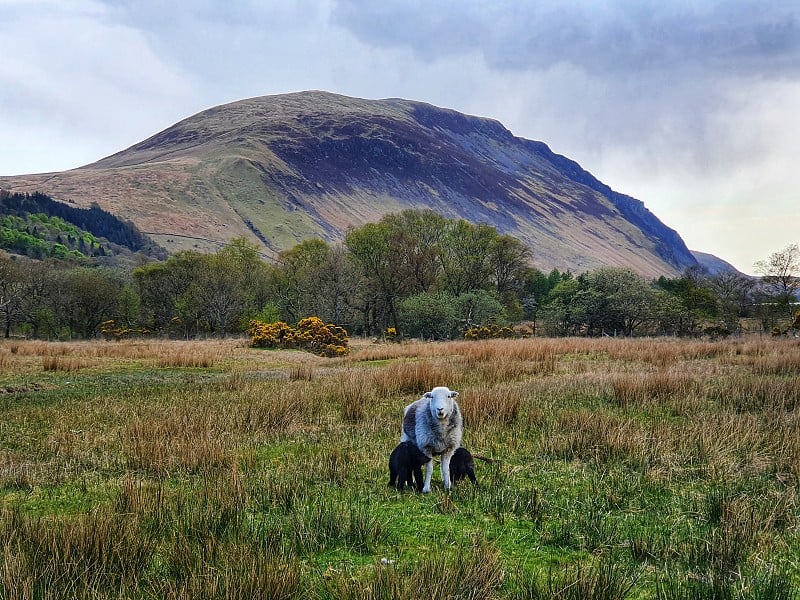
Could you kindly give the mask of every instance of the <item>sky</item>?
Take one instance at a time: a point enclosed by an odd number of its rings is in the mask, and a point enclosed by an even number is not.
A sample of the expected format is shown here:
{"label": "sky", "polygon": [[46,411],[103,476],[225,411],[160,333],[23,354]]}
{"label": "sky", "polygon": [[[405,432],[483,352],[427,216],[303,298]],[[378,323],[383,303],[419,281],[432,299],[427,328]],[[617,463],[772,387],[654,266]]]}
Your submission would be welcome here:
{"label": "sky", "polygon": [[655,0],[197,0],[177,3],[164,0],[0,0],[0,176],[59,171],[84,165],[128,147],[206,108],[250,97],[308,90],[321,90],[370,99],[401,97],[499,120],[516,136],[546,142],[552,150],[572,159],[615,190],[640,199],[663,222],[677,231],[691,249],[711,253],[752,274],[754,263],[800,240],[800,185],[800,4],[795,0]]}

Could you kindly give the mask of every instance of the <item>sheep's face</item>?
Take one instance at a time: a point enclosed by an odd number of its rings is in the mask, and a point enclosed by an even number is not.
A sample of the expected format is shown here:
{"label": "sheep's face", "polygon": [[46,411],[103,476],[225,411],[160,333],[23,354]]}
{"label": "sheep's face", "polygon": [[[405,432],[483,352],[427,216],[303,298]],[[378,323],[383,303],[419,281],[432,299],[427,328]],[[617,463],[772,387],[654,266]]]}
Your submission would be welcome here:
{"label": "sheep's face", "polygon": [[447,387],[435,387],[431,392],[426,392],[425,397],[430,400],[430,409],[431,413],[436,419],[441,420],[449,419],[453,412],[454,408],[454,399],[458,396],[458,392],[449,390]]}

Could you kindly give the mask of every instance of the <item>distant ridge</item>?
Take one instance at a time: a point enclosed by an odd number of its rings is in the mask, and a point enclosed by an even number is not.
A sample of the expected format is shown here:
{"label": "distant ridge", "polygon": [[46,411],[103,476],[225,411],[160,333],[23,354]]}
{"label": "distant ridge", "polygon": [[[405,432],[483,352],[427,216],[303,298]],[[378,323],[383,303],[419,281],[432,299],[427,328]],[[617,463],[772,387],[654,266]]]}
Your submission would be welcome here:
{"label": "distant ridge", "polygon": [[698,251],[692,251],[692,253],[702,268],[711,275],[730,271],[740,273],[733,265],[711,254]]}
{"label": "distant ridge", "polygon": [[18,191],[39,191],[83,207],[95,204],[146,231],[170,253],[187,247],[210,252],[229,239],[245,235],[271,256],[306,239],[317,236],[334,243],[341,240],[348,228],[379,220],[382,215],[406,209],[431,209],[447,217],[489,224],[529,245],[536,265],[543,270],[555,268],[580,272],[602,265],[630,267],[646,276],[675,275],[699,263],[676,232],[662,223],[641,201],[618,193],[566,157],[553,153],[545,143],[515,137],[499,122],[404,99],[368,100],[315,91],[247,99],[212,108],[185,119],[129,148],[81,168],[55,173],[0,178],[0,187]]}

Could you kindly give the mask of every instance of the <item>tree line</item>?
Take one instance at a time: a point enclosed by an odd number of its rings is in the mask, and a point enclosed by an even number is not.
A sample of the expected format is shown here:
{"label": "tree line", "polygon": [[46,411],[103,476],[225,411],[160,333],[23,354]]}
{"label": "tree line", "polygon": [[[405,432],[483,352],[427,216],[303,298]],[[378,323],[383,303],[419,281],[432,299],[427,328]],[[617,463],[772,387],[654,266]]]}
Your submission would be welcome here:
{"label": "tree line", "polygon": [[132,268],[95,266],[90,263],[0,256],[0,312],[5,334],[51,339],[89,338],[101,335],[166,335],[178,337],[237,334],[246,331],[251,321],[296,323],[309,315],[342,326],[352,335],[382,337],[390,330],[395,335],[428,339],[449,339],[463,336],[465,330],[484,325],[506,326],[524,324],[528,332],[540,335],[724,335],[737,332],[743,317],[757,318],[765,330],[784,331],[795,313],[800,255],[796,244],[758,264],[764,276],[752,279],[734,271],[709,275],[694,267],[678,277],[649,280],[626,268],[604,267],[576,275],[554,269],[547,274],[532,266],[530,250],[514,237],[498,233],[494,227],[445,218],[433,212],[408,210],[349,231],[342,243],[333,245],[319,239],[307,240],[281,253],[275,263],[262,260],[255,245],[237,238],[213,255],[184,250],[160,261],[151,260]]}

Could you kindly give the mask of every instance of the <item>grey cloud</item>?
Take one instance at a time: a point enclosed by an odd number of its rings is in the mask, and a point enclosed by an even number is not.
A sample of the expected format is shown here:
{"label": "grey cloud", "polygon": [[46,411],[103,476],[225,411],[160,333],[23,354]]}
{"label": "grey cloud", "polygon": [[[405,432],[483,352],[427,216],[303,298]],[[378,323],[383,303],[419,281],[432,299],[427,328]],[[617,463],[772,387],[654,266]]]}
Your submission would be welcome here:
{"label": "grey cloud", "polygon": [[655,71],[681,68],[688,63],[728,72],[750,71],[775,75],[800,70],[800,6],[795,2],[767,2],[743,0],[704,4],[695,2],[631,2],[599,3],[587,1],[566,3],[558,0],[535,2],[498,1],[468,2],[449,0],[441,2],[403,1],[338,0],[333,9],[332,22],[347,29],[364,42],[376,46],[406,46],[422,58],[434,59],[460,53],[477,52],[493,67],[516,70],[547,67],[565,63],[592,73],[612,73],[634,68]]}

